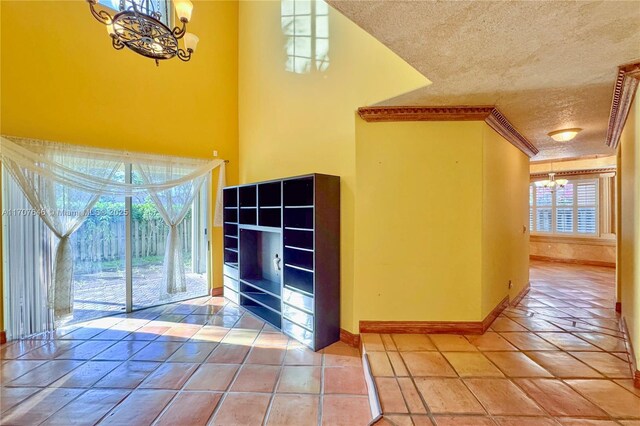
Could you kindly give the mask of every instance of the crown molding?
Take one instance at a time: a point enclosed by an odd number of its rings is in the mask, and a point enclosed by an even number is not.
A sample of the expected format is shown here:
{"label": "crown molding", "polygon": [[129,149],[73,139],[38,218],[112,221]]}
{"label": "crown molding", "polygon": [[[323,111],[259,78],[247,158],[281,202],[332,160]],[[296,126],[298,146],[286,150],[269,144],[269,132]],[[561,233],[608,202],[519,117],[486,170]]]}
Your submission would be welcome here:
{"label": "crown molding", "polygon": [[640,62],[636,62],[619,67],[617,79],[615,84],[605,144],[612,148],[616,149],[619,144],[621,134],[625,124],[640,81]]}
{"label": "crown molding", "polygon": [[503,116],[497,108],[494,108],[485,120],[488,125],[513,145],[524,153],[529,157],[532,157],[539,153],[539,150],[512,126],[510,122]]}
{"label": "crown molding", "polygon": [[[605,168],[597,168],[578,170],[574,170],[560,171],[554,172],[556,177],[565,177],[587,175],[598,175],[612,173],[617,173],[617,167],[607,167]],[[531,179],[535,179],[544,177],[548,177],[550,172],[541,172],[537,173],[532,173],[530,176]]]}
{"label": "crown molding", "polygon": [[444,106],[440,107],[420,106],[378,106],[362,107],[358,109],[358,113],[361,118],[368,122],[418,121],[485,121],[489,126],[517,148],[530,157],[534,156],[540,151],[521,134],[517,131],[495,106]]}
{"label": "crown molding", "polygon": [[410,121],[475,121],[484,120],[491,112],[495,106],[452,106],[440,107],[418,106],[371,106],[358,108],[358,113],[362,119],[368,122]]}

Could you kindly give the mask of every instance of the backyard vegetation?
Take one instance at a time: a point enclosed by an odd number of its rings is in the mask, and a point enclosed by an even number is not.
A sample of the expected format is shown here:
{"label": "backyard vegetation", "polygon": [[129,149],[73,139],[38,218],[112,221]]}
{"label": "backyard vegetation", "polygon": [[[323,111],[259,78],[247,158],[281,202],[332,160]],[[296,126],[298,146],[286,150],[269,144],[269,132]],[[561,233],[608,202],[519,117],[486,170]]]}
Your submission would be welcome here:
{"label": "backyard vegetation", "polygon": [[[76,263],[76,274],[103,272],[112,272],[124,269],[123,263],[125,248],[125,221],[130,213],[132,222],[132,263],[134,267],[139,266],[162,265],[166,241],[169,229],[149,197],[141,203],[132,203],[131,213],[126,210],[125,203],[102,198],[94,207],[83,224],[74,235],[74,259]],[[191,225],[191,212],[190,210],[184,220],[178,227],[182,243],[182,248],[185,261],[190,262],[190,244],[192,232]]]}

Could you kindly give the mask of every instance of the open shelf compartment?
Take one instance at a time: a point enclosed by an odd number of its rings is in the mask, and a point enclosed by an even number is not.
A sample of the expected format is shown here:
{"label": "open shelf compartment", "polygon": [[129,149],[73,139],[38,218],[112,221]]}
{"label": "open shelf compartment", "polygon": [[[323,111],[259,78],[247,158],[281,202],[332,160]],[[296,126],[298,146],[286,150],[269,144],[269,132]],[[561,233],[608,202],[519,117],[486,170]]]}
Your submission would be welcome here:
{"label": "open shelf compartment", "polygon": [[297,178],[285,180],[283,183],[283,187],[284,195],[283,200],[285,208],[289,206],[309,206],[314,204],[314,176],[306,176],[308,177]]}
{"label": "open shelf compartment", "polygon": [[281,193],[282,182],[278,181],[276,182],[271,182],[263,183],[258,185],[258,195],[259,205],[261,208],[272,207],[280,208],[282,204]]}
{"label": "open shelf compartment", "polygon": [[223,206],[226,208],[233,208],[238,207],[238,189],[236,188],[227,188],[224,190],[223,197]]}
{"label": "open shelf compartment", "polygon": [[250,185],[246,186],[239,187],[239,204],[240,208],[253,207],[257,207],[257,189],[256,185]]}
{"label": "open shelf compartment", "polygon": [[242,208],[241,207],[239,216],[240,218],[240,224],[247,225],[256,225],[257,223],[257,208],[251,207],[253,208]]}
{"label": "open shelf compartment", "polygon": [[255,315],[269,323],[277,328],[281,328],[281,315],[249,298],[241,293],[240,296],[240,305]]}
{"label": "open shelf compartment", "polygon": [[277,255],[281,259],[282,254],[281,247],[281,233],[241,228],[239,238],[241,250],[240,255],[240,296],[241,305],[270,323],[280,327],[281,304],[281,270],[276,269],[274,259]]}
{"label": "open shelf compartment", "polygon": [[305,271],[288,266],[284,266],[284,285],[300,291],[306,294],[310,295],[314,295],[314,273]]}
{"label": "open shelf compartment", "polygon": [[265,292],[260,288],[249,285],[244,281],[240,281],[240,289],[241,293],[256,302],[277,312],[281,312],[281,299],[277,297],[270,293]]}
{"label": "open shelf compartment", "polygon": [[284,226],[288,228],[314,229],[314,211],[313,207],[302,207],[300,208],[285,208],[284,215]]}

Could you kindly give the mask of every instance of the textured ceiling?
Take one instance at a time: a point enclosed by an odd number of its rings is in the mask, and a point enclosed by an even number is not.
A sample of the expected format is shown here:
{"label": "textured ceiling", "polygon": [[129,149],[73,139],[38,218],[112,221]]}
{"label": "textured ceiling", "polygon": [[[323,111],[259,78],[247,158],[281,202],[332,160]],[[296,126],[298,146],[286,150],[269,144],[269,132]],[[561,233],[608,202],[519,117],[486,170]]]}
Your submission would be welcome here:
{"label": "textured ceiling", "polygon": [[[614,153],[604,143],[618,66],[640,60],[640,1],[575,2],[571,1],[368,1],[329,0],[330,4],[383,43],[432,81],[431,85],[386,101],[380,105],[496,105],[515,127],[541,151],[534,160]],[[578,126],[584,130],[573,140],[567,143],[557,143],[547,135],[550,131]]]}

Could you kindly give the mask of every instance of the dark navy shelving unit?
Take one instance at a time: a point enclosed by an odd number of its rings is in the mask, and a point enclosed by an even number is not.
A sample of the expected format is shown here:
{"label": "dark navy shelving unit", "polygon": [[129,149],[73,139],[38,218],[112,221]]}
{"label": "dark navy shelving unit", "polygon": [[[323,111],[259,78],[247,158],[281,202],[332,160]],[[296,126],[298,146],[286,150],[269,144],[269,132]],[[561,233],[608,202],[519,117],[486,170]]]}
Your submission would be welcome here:
{"label": "dark navy shelving unit", "polygon": [[[225,188],[223,197],[224,213],[224,296],[316,351],[339,340],[340,328],[340,180],[337,176],[311,174],[307,175]],[[278,270],[274,262],[276,254],[280,260]]]}

